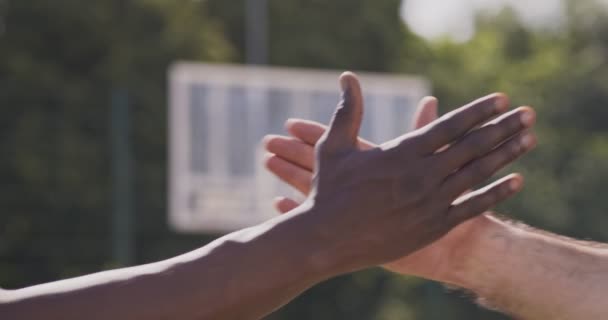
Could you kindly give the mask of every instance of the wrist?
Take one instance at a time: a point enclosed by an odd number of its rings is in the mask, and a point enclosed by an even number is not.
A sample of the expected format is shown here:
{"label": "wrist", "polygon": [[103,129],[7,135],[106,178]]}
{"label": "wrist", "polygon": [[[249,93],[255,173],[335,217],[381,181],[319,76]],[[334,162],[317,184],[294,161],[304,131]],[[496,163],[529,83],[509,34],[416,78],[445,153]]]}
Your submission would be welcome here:
{"label": "wrist", "polygon": [[277,240],[289,245],[283,246],[285,251],[290,251],[296,266],[306,273],[308,277],[318,282],[347,272],[348,252],[345,248],[340,248],[340,245],[332,235],[332,230],[328,230],[325,223],[319,223],[319,217],[327,216],[329,213],[306,202],[299,207],[280,217],[274,228],[279,233]]}
{"label": "wrist", "polygon": [[485,214],[476,219],[471,228],[466,240],[450,252],[449,262],[441,281],[471,290],[479,294],[483,294],[501,286],[500,281],[500,276],[496,271],[509,255],[513,254],[512,249],[514,245],[523,235],[525,231],[502,221],[496,217],[489,214]]}

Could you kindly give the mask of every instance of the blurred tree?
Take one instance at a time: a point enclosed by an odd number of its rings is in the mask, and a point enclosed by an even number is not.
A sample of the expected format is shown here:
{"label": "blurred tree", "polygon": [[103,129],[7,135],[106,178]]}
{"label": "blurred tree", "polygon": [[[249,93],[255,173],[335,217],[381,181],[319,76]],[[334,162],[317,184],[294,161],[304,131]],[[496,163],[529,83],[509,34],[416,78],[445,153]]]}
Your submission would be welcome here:
{"label": "blurred tree", "polygon": [[232,56],[232,49],[222,38],[216,23],[207,16],[202,4],[190,1],[173,2],[161,1],[108,1],[91,3],[78,1],[63,0],[59,1],[10,1],[4,16],[5,31],[0,37],[0,147],[3,156],[0,160],[0,203],[3,213],[0,217],[0,283],[8,287],[21,286],[98,270],[103,266],[114,264],[109,258],[109,162],[108,128],[111,87],[122,86],[128,90],[133,104],[133,136],[137,162],[138,232],[140,261],[165,256],[176,251],[156,242],[163,235],[168,235],[165,220],[165,75],[168,65],[176,59],[226,60]]}

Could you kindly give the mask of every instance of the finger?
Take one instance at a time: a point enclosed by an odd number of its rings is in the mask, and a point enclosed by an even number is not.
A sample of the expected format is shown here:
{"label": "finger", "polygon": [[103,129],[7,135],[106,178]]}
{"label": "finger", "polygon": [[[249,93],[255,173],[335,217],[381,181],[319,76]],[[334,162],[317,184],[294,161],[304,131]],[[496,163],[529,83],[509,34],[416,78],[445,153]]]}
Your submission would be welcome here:
{"label": "finger", "polygon": [[460,170],[453,173],[446,179],[440,188],[440,192],[451,199],[457,197],[467,190],[491,177],[496,172],[512,162],[522,155],[534,148],[536,144],[536,137],[531,132],[524,132],[512,138],[485,156],[468,164]]}
{"label": "finger", "polygon": [[414,129],[418,129],[432,122],[437,119],[438,115],[438,110],[437,112],[438,105],[438,101],[436,97],[427,96],[422,99],[419,103],[416,109],[413,120],[413,125]]}
{"label": "finger", "polygon": [[448,173],[461,167],[476,158],[483,156],[494,149],[508,138],[527,128],[530,128],[535,123],[535,113],[530,107],[521,107],[505,114],[480,128],[471,132],[443,152],[439,153],[434,156],[443,164],[442,167]]}
{"label": "finger", "polygon": [[356,147],[358,134],[363,115],[363,99],[360,84],[355,74],[350,72],[345,72],[340,77],[340,82],[342,89],[342,99],[335,111],[329,127],[324,137],[320,140],[323,144],[322,150],[332,153],[347,150]]}
{"label": "finger", "polygon": [[312,173],[306,170],[275,155],[270,154],[266,157],[265,164],[266,168],[280,179],[306,195],[309,193],[312,181]]}
{"label": "finger", "polygon": [[314,164],[314,150],[312,146],[303,142],[299,139],[274,135],[269,135],[263,138],[263,143],[266,150],[273,154],[312,172]]}
{"label": "finger", "polygon": [[274,199],[274,206],[278,212],[279,211],[282,214],[286,213],[294,209],[299,206],[299,203],[295,201],[292,199],[284,197],[278,197]]}
{"label": "finger", "polygon": [[[314,146],[325,132],[328,127],[318,122],[300,119],[287,119],[285,126],[290,135],[301,140],[309,145]],[[362,138],[358,138],[358,147],[362,150],[372,149],[375,145],[373,143],[366,140]]]}
{"label": "finger", "polygon": [[505,200],[520,191],[523,186],[523,177],[518,174],[511,174],[483,188],[470,193],[454,202],[448,211],[447,216],[447,226],[453,227],[490,209],[499,203]]}
{"label": "finger", "polygon": [[327,129],[326,126],[318,122],[300,119],[288,119],[285,124],[286,129],[292,136],[297,138],[310,145],[314,146],[317,142],[320,139]]}
{"label": "finger", "polygon": [[432,154],[438,149],[459,138],[475,127],[495,116],[504,112],[508,107],[509,102],[507,96],[501,93],[496,93],[479,99],[467,105],[446,114],[434,122],[421,129],[420,142],[420,150],[424,153]]}

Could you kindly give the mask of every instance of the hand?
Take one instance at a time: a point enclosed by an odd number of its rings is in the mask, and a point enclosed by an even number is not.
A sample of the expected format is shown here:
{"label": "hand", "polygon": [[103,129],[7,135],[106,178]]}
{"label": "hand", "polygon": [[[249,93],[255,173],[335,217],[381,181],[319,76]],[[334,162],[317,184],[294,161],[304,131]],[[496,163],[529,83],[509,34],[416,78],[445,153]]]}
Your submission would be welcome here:
{"label": "hand", "polygon": [[[439,238],[458,224],[479,214],[518,191],[523,183],[520,176],[512,175],[455,201],[463,192],[491,176],[494,172],[534,146],[534,135],[523,131],[532,125],[534,115],[530,108],[521,108],[500,117],[480,129],[468,132],[474,128],[505,111],[508,103],[505,95],[497,94],[480,99],[443,117],[439,120],[411,133],[369,150],[361,150],[372,145],[356,138],[362,115],[362,100],[360,87],[355,76],[347,73],[340,78],[345,91],[344,99],[327,131],[313,123],[292,121],[289,125],[293,134],[298,126],[312,128],[308,137],[300,136],[301,140],[278,137],[266,138],[267,149],[278,154],[267,159],[268,168],[304,193],[311,191],[307,201],[310,205],[327,208],[322,211],[332,213],[321,222],[325,236],[340,244],[355,258],[352,267],[356,268],[388,262],[409,254]],[[281,199],[276,203],[280,210],[285,211],[299,205],[291,199]],[[323,134],[317,146],[317,165],[312,165],[314,154],[311,146]],[[422,114],[431,116],[436,105],[422,110]],[[310,170],[315,171],[316,178],[311,185]],[[431,98],[428,103],[437,103]]]}
{"label": "hand", "polygon": [[[287,131],[295,138],[271,135],[265,138],[265,147],[272,155],[266,159],[266,167],[279,178],[307,195],[311,187],[314,158],[314,147],[327,128],[322,124],[310,121],[297,119],[289,119],[286,124]],[[475,235],[474,228],[482,224],[486,218],[482,215],[463,222],[438,240],[409,255],[402,257],[395,261],[383,265],[386,269],[399,273],[420,276],[425,278],[439,280],[443,278],[444,268],[450,266],[451,252],[466,252],[466,250],[456,250],[472,242],[471,235]],[[417,130],[437,119],[438,100],[433,97],[426,97],[420,101],[413,119],[413,127]],[[299,206],[298,202],[290,198],[278,197],[275,201],[275,207],[281,213],[286,213]],[[358,138],[358,146],[359,150],[368,150],[377,147],[371,142]]]}

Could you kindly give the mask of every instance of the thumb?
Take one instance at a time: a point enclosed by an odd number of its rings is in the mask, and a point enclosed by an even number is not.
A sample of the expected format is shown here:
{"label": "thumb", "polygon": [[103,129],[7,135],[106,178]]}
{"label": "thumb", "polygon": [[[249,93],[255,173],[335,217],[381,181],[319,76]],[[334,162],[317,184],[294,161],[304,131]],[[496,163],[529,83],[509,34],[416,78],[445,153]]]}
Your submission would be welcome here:
{"label": "thumb", "polygon": [[438,102],[437,98],[431,96],[427,96],[422,99],[419,103],[415,112],[413,120],[414,129],[418,129],[432,122],[437,119],[438,115]]}
{"label": "thumb", "polygon": [[300,205],[299,203],[292,199],[284,197],[276,197],[274,201],[274,205],[277,210],[282,214],[286,213],[294,209]]}
{"label": "thumb", "polygon": [[357,138],[363,115],[363,101],[361,89],[357,76],[351,72],[345,72],[340,77],[340,82],[342,89],[342,99],[338,105],[331,121],[329,128],[326,133],[325,142],[326,151],[332,152],[350,148],[354,148],[357,144]]}

